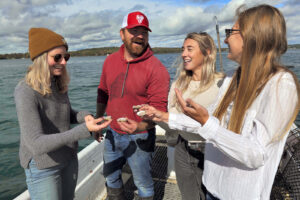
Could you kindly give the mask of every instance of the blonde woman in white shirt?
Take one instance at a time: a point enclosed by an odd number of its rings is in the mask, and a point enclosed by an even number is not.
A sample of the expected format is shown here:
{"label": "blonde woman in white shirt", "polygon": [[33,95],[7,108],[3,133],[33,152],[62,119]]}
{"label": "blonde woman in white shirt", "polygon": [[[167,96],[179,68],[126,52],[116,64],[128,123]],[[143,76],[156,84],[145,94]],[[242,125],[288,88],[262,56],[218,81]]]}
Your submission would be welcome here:
{"label": "blonde woman in white shirt", "polygon": [[299,111],[300,105],[300,89],[299,82],[294,74],[279,63],[280,56],[287,51],[286,27],[283,15],[277,8],[267,5],[260,5],[242,11],[238,8],[237,15],[237,20],[232,29],[227,29],[225,42],[229,48],[228,58],[237,62],[240,66],[231,78],[226,78],[220,90],[217,103],[208,110],[190,99],[184,99],[180,91],[176,89],[176,94],[183,110],[186,115],[159,112],[148,106],[141,108],[147,112],[147,117],[157,121],[167,121],[170,128],[192,132],[200,135],[206,139],[204,172],[203,177],[203,182],[208,191],[207,199],[238,200],[264,200],[269,199],[274,179],[282,154],[288,133]]}
{"label": "blonde woman in white shirt", "polygon": [[[181,58],[178,64],[178,77],[173,83],[169,95],[168,111],[175,113],[183,113],[176,98],[174,88],[179,88],[182,92],[184,97],[188,97],[205,107],[207,107],[214,102],[216,98],[223,81],[224,74],[216,72],[216,47],[212,38],[205,32],[196,33],[194,32],[188,34],[184,40],[182,48]],[[182,200],[194,200],[205,199],[206,191],[202,183],[202,178],[204,163],[204,153],[205,141],[201,136],[182,131],[172,130],[162,124],[162,127],[166,129],[166,135],[168,144],[173,143],[175,150],[174,162],[177,182],[182,196]]]}

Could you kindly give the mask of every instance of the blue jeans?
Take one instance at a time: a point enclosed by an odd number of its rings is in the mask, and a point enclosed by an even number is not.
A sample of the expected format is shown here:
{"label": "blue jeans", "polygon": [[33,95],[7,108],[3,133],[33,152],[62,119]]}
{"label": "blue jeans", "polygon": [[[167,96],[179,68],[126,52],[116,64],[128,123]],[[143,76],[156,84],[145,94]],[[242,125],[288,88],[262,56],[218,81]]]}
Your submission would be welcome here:
{"label": "blue jeans", "polygon": [[106,183],[108,187],[115,188],[119,188],[123,187],[123,184],[121,176],[121,172],[123,165],[127,162],[131,169],[133,176],[134,183],[138,190],[138,195],[141,197],[149,197],[154,195],[154,184],[152,179],[151,170],[152,155],[154,151],[155,139],[155,131],[150,131],[147,133],[124,135],[119,134],[110,128],[109,127],[105,135],[104,148],[104,164],[103,173],[106,178]]}
{"label": "blue jeans", "polygon": [[70,199],[70,200],[74,198],[74,192],[76,187],[78,171],[78,159],[73,159],[65,166],[61,166],[61,165],[49,168],[43,169],[38,169],[34,160],[32,159],[29,164],[29,168],[25,169],[26,181],[29,193],[30,193],[31,200],[65,200]]}

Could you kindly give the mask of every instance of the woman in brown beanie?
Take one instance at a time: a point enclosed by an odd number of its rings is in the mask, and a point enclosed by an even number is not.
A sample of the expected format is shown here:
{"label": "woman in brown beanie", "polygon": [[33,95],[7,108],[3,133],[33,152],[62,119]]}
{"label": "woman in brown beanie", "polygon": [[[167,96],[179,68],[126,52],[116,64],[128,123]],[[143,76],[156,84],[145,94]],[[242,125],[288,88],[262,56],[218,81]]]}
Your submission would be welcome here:
{"label": "woman in brown beanie", "polygon": [[[79,139],[87,138],[91,136],[90,132],[100,131],[104,128],[108,126],[111,120],[103,121],[103,118],[94,119],[90,113],[86,111],[77,112],[71,108],[67,92],[68,88],[69,79],[66,68],[67,62],[71,55],[67,53],[68,45],[62,36],[46,28],[32,28],[29,32],[29,53],[33,63],[28,69],[25,79],[19,82],[14,92],[17,113],[20,127],[20,147],[19,154],[21,166],[25,169],[26,181],[30,195],[32,200],[39,199],[60,200],[73,199],[77,180],[78,168],[77,148]],[[80,123],[79,125],[71,129],[70,123]]]}

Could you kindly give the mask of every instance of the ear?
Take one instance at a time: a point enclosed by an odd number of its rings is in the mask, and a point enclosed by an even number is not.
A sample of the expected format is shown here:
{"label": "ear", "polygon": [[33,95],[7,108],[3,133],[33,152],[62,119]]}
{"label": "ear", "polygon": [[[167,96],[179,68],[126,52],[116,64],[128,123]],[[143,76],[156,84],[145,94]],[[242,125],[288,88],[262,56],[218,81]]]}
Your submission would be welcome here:
{"label": "ear", "polygon": [[124,37],[125,31],[125,29],[120,29],[120,36],[122,41],[124,41],[125,35]]}
{"label": "ear", "polygon": [[211,53],[210,49],[208,49],[206,50],[207,54],[208,55],[212,54]]}

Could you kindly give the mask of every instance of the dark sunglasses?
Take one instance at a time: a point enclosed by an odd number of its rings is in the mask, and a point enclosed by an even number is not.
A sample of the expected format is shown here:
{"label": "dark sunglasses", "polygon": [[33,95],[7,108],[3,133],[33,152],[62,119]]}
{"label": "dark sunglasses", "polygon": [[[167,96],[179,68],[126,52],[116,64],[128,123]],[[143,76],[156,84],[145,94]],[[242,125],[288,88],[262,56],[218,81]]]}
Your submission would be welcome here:
{"label": "dark sunglasses", "polygon": [[57,54],[53,56],[54,60],[56,63],[60,62],[63,57],[67,63],[68,59],[69,61],[70,55],[69,53],[65,54]]}
{"label": "dark sunglasses", "polygon": [[225,29],[226,38],[230,37],[231,34],[235,31],[241,31],[238,29]]}

